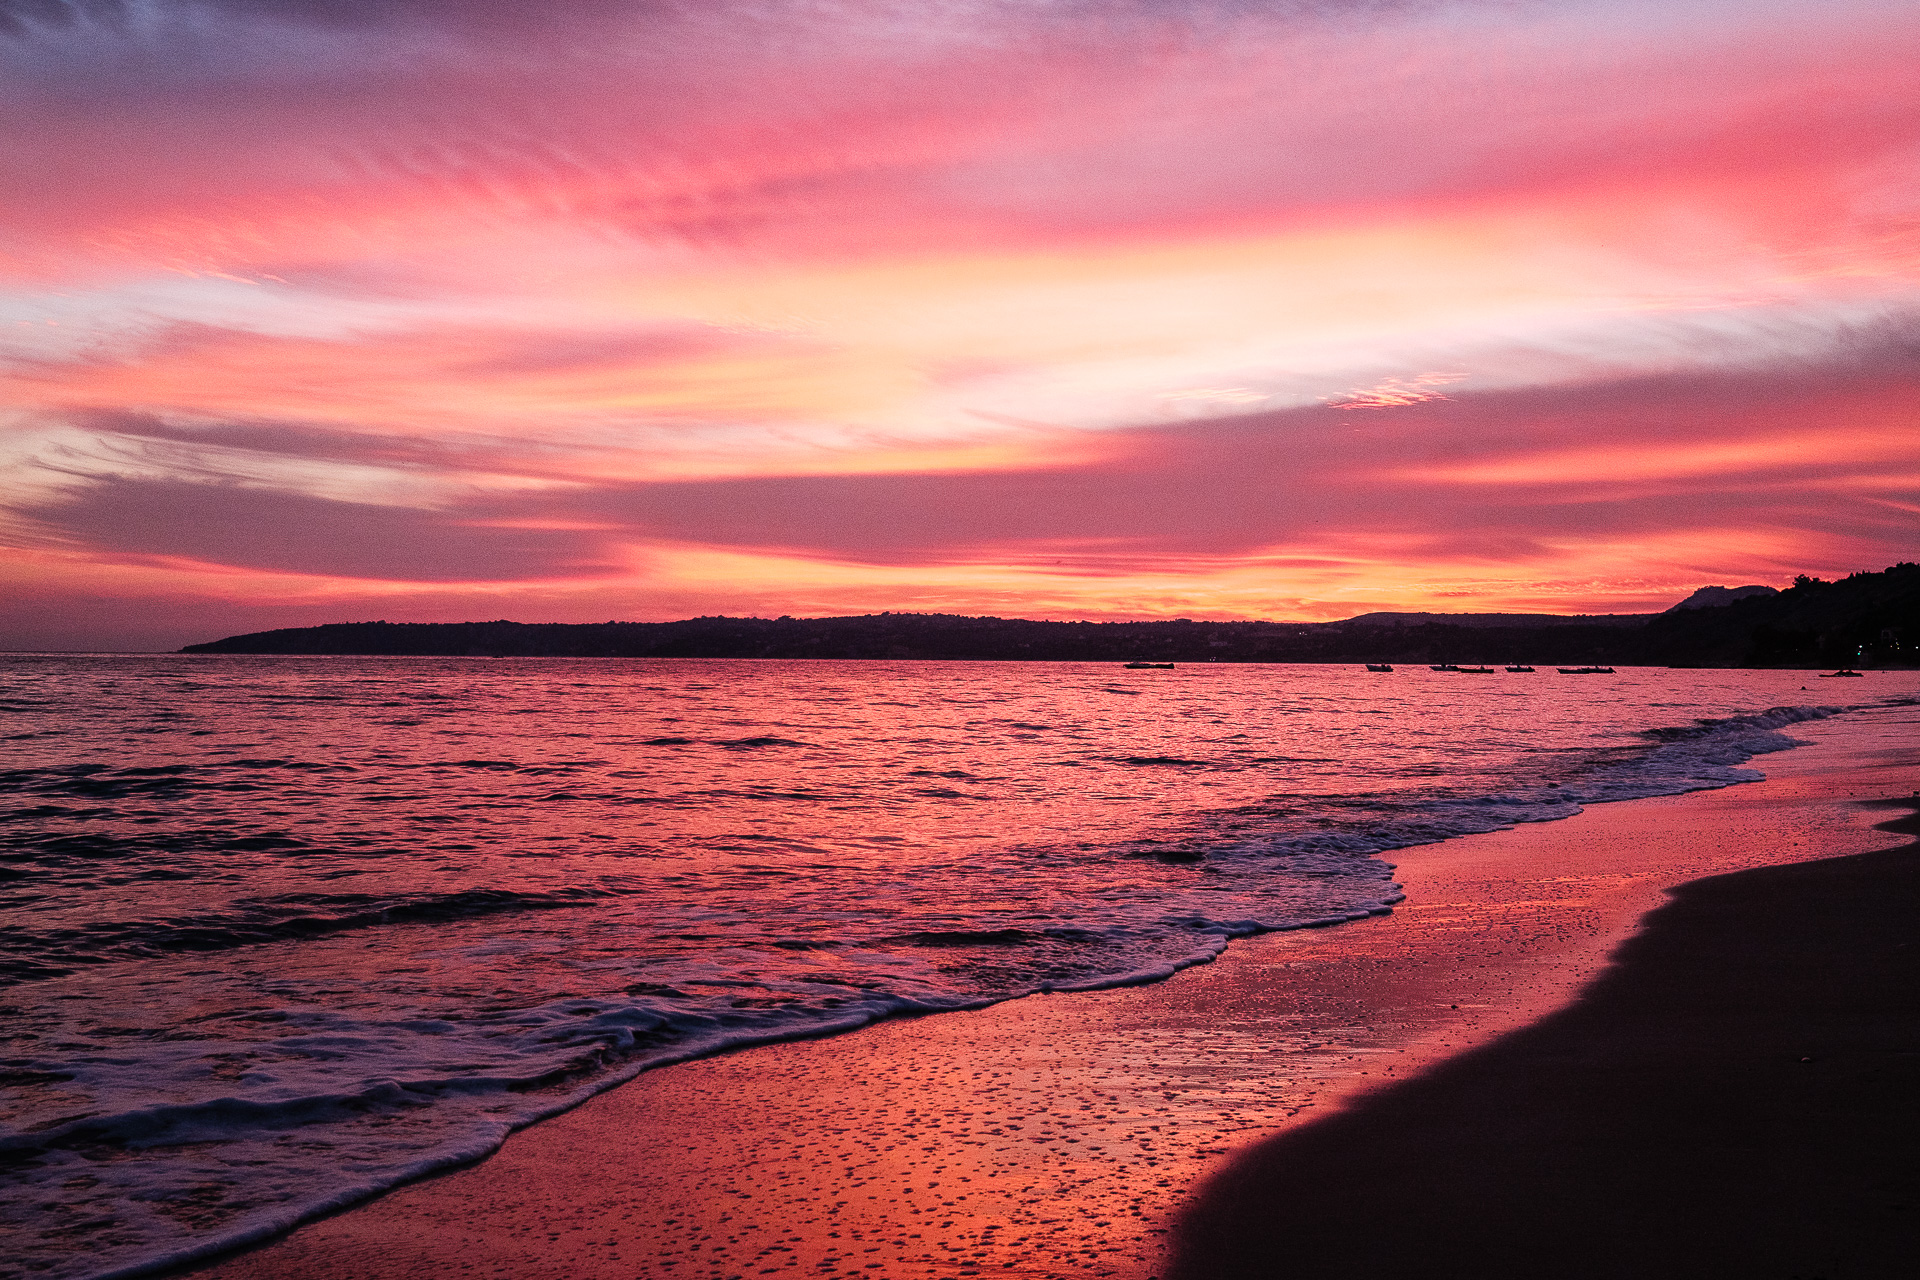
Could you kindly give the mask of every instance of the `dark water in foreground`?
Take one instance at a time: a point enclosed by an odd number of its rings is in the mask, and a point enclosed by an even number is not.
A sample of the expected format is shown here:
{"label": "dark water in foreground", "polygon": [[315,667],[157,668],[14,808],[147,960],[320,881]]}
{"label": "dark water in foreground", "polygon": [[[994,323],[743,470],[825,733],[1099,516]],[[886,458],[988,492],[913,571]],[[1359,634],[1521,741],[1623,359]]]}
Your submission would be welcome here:
{"label": "dark water in foreground", "polygon": [[[1582,804],[1742,782],[1748,757],[1792,745],[1780,729],[1837,709],[1813,705],[1805,672],[1626,671],[1616,676],[1371,674],[1340,667],[1192,666],[1169,672],[1054,664],[0,656],[0,1180],[0,1275],[103,1276],[248,1237],[493,1147],[511,1130],[644,1068],[724,1046],[855,1027],[883,1016],[1160,977],[1215,955],[1234,934],[1362,918],[1399,900],[1386,850],[1571,814]],[[1920,683],[1902,675],[1817,692],[1876,699]]]}

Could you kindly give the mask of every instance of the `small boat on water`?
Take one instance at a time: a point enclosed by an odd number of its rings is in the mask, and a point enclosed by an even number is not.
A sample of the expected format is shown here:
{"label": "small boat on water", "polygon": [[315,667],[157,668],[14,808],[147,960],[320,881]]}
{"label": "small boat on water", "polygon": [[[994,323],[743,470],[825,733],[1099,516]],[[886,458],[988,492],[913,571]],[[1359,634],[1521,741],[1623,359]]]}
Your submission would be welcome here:
{"label": "small boat on water", "polygon": [[1490,667],[1481,666],[1483,667],[1455,667],[1451,669],[1460,674],[1490,674],[1494,673],[1494,669]]}
{"label": "small boat on water", "polygon": [[1366,665],[1366,670],[1370,672],[1381,673],[1391,673],[1394,669],[1390,664],[1378,664],[1370,663]]}
{"label": "small boat on water", "polygon": [[1435,672],[1454,672],[1460,670],[1457,666],[1453,664],[1432,665],[1429,669]]}
{"label": "small boat on water", "polygon": [[1573,675],[1608,674],[1615,674],[1612,667],[1591,666],[1571,668],[1558,668],[1559,673]]}
{"label": "small boat on water", "polygon": [[1843,668],[1832,673],[1821,673],[1818,678],[1832,678],[1863,677],[1863,673],[1847,668]]}
{"label": "small boat on water", "polygon": [[1535,673],[1535,668],[1529,665],[1509,665],[1504,669],[1509,673]]}
{"label": "small boat on water", "polygon": [[1124,668],[1130,670],[1156,669],[1163,670],[1171,670],[1175,668],[1175,664],[1170,662],[1161,663],[1141,661],[1135,661],[1124,664]]}

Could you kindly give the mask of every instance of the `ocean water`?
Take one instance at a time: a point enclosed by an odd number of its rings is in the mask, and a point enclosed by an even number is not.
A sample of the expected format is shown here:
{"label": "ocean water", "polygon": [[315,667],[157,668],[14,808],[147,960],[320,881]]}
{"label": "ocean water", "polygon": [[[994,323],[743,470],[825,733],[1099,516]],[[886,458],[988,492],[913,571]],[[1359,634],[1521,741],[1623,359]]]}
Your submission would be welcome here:
{"label": "ocean water", "polygon": [[1920,687],[1912,673],[1817,685],[1806,673],[1625,670],[1614,676],[1371,674],[1354,667],[1203,665],[1139,672],[1101,664],[896,663],[0,655],[0,1275],[71,1279],[128,1274],[231,1246],[427,1171],[481,1156],[519,1128],[643,1070],[728,1046],[852,1029],[880,1018],[1165,977],[1216,955],[1234,935],[1363,919],[1400,901],[1390,850],[1578,812],[1583,804],[1740,783],[1751,756],[1792,746],[1791,725]]}

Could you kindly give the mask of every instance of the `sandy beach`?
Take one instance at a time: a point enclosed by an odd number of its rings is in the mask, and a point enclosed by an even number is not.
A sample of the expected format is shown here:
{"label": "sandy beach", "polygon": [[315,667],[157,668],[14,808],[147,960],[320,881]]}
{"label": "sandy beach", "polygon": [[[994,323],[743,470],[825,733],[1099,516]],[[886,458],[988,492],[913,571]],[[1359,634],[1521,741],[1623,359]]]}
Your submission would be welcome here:
{"label": "sandy beach", "polygon": [[[1617,954],[1614,965],[1570,1007],[1330,1118],[1240,1153],[1181,1214],[1169,1276],[1184,1280],[1265,1276],[1872,1277],[1911,1276],[1920,1235],[1920,1056],[1915,1037],[1920,962],[1911,946],[1920,894],[1920,843],[1888,851],[1715,876],[1682,887]],[[1920,835],[1920,816],[1911,800],[1887,829]]]}
{"label": "sandy beach", "polygon": [[[759,1047],[651,1073],[518,1135],[482,1164],[414,1184],[192,1273],[208,1277],[743,1277],[770,1274],[1077,1276],[1716,1274],[1702,1259],[1733,1257],[1717,1214],[1772,1224],[1740,1247],[1784,1266],[1778,1241],[1850,1232],[1909,1242],[1920,1202],[1885,1163],[1914,1126],[1913,966],[1901,944],[1916,917],[1907,837],[1881,828],[1920,784],[1920,713],[1900,708],[1793,727],[1810,746],[1754,761],[1768,780],[1713,792],[1600,806],[1574,818],[1399,853],[1407,900],[1390,917],[1239,941],[1218,961],[1154,986],[1016,1001],[977,1012],[895,1021],[829,1040]],[[1840,1147],[1767,1187],[1832,1186],[1809,1218],[1738,1200],[1732,1173],[1794,1159],[1841,1132],[1855,1174],[1836,1183]],[[1875,1275],[1872,1241],[1859,1247],[1765,1274]],[[1756,868],[1778,869],[1690,888],[1637,935],[1636,926],[1679,884]],[[1541,1265],[1555,1238],[1575,1242],[1581,1264]],[[1647,1144],[1664,1132],[1664,1147],[1700,1157],[1674,1164]],[[1745,1055],[1759,1064],[1732,1080],[1727,1062]],[[1583,1171],[1542,1186],[1539,1169]]]}

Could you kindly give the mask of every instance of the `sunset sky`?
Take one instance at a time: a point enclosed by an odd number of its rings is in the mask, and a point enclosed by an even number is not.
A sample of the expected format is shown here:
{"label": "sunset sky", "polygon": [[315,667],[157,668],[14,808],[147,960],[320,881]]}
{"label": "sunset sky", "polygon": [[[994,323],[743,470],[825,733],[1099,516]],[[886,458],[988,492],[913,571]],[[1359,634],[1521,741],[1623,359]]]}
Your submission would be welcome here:
{"label": "sunset sky", "polygon": [[1875,569],[1920,555],[1920,11],[1913,0],[391,0],[0,0],[0,648],[166,648],[241,631],[358,619],[577,621],[908,610],[1054,618],[1339,618],[1374,609],[1632,611],[1664,608],[1695,588]]}

